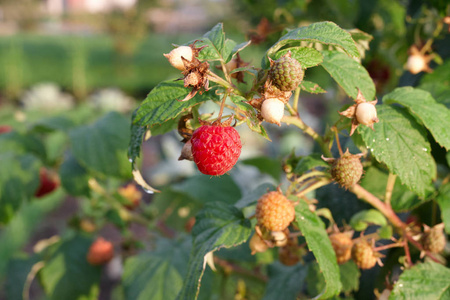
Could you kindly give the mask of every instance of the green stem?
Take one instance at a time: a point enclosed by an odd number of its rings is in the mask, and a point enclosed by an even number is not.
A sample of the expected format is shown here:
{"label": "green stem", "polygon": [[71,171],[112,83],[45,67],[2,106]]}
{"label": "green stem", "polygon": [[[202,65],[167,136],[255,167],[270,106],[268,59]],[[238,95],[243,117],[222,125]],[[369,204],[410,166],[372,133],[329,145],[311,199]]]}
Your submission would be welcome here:
{"label": "green stem", "polygon": [[296,194],[297,197],[301,197],[312,191],[317,189],[321,187],[330,183],[332,181],[328,180],[321,180],[313,184]]}
{"label": "green stem", "polygon": [[293,101],[293,109],[296,113],[298,116],[298,105],[300,93],[301,90],[298,86],[296,90],[295,88],[295,91]]}
{"label": "green stem", "polygon": [[388,179],[386,187],[385,196],[385,201],[386,205],[390,207],[391,205],[390,201],[391,201],[392,194],[394,187],[397,175],[395,175],[391,173],[389,173]]}

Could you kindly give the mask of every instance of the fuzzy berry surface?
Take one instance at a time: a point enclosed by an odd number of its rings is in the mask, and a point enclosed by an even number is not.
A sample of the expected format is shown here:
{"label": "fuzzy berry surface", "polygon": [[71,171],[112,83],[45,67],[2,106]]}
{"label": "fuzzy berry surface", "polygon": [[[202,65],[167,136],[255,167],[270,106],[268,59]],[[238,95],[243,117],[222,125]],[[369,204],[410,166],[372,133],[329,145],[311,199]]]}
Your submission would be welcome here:
{"label": "fuzzy berry surface", "polygon": [[338,264],[342,264],[350,260],[351,256],[351,252],[353,244],[352,240],[347,234],[343,233],[334,233],[329,236],[332,246],[336,254]]}
{"label": "fuzzy berry surface", "polygon": [[432,227],[430,231],[426,232],[422,237],[421,239],[424,249],[433,253],[439,253],[443,251],[445,247],[446,241],[445,235],[443,231],[443,229],[436,227]]}
{"label": "fuzzy berry surface", "polygon": [[363,172],[363,167],[360,160],[360,156],[349,154],[351,153],[346,152],[343,156],[336,160],[333,164],[331,171],[332,178],[341,186],[345,188],[350,188],[357,183],[358,183],[362,176]]}
{"label": "fuzzy berry surface", "polygon": [[359,268],[364,269],[370,269],[375,266],[377,262],[377,258],[374,254],[372,247],[367,241],[363,240],[354,244],[354,245],[351,252],[352,258]]}
{"label": "fuzzy berry surface", "polygon": [[295,212],[293,203],[289,200],[281,193],[276,191],[272,191],[262,196],[258,201],[256,208],[256,217],[258,221],[258,224],[262,226],[271,231],[281,231],[287,228],[292,221],[294,220],[295,216]]}
{"label": "fuzzy berry surface", "polygon": [[231,170],[236,163],[240,155],[242,146],[239,134],[233,127],[225,126],[203,125],[194,131],[191,141],[192,145],[192,152],[193,158],[200,172],[207,175],[220,176]]}
{"label": "fuzzy berry surface", "polygon": [[295,59],[290,57],[284,56],[274,62],[269,71],[269,76],[273,84],[282,91],[287,92],[296,89],[303,79],[304,73],[299,62]]}

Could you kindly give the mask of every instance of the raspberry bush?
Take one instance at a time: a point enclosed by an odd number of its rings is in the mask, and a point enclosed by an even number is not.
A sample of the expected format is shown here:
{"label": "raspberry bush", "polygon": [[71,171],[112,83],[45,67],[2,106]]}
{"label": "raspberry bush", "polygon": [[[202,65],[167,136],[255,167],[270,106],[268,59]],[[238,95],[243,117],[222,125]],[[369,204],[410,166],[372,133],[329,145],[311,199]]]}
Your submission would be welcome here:
{"label": "raspberry bush", "polygon": [[[446,27],[450,7],[444,7],[431,16],[434,31],[424,27],[420,40],[393,47],[396,42],[410,40],[387,34],[385,43],[404,53],[396,61],[391,52],[374,51],[385,44],[371,45],[372,35],[357,29],[346,29],[331,21],[292,25],[282,32],[279,18],[271,20],[273,27],[262,21],[248,39],[237,42],[227,37],[222,22],[203,35],[167,50],[161,57],[178,75],[155,86],[132,113],[109,112],[100,116],[92,107],[76,107],[69,113],[34,119],[0,126],[0,159],[2,166],[0,177],[0,276],[11,299],[29,297],[31,284],[38,285],[48,299],[98,299],[103,274],[114,274],[115,289],[110,299],[346,299],[445,299],[450,292],[450,281],[448,235],[450,231],[450,163],[449,59],[437,52],[449,38]],[[77,202],[77,209],[67,220],[65,233],[34,242],[27,253],[20,252],[41,220],[66,200]],[[154,149],[160,147],[168,157],[165,176],[153,175],[145,166],[155,160]],[[102,229],[112,226],[118,233],[116,237],[104,236]],[[166,136],[178,138],[179,144],[163,143]],[[271,149],[281,149],[276,155],[269,155]],[[403,29],[390,31],[406,35]],[[373,53],[384,53],[382,59]]]}

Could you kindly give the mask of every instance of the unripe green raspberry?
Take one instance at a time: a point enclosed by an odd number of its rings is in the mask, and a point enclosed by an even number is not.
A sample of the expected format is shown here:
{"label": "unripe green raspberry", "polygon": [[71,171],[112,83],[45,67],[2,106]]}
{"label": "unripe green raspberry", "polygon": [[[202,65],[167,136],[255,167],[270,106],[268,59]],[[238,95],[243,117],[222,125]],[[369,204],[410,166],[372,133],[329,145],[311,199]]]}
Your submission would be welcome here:
{"label": "unripe green raspberry", "polygon": [[304,73],[302,69],[301,64],[295,59],[290,57],[290,51],[288,54],[282,57],[275,61],[271,61],[271,67],[269,71],[269,77],[273,84],[282,91],[287,92],[296,89],[303,79]]}
{"label": "unripe green raspberry", "polygon": [[341,186],[346,188],[350,188],[354,185],[359,182],[363,173],[363,167],[360,160],[360,155],[356,155],[350,154],[347,150],[342,156],[334,161],[331,170],[331,174],[333,179]]}

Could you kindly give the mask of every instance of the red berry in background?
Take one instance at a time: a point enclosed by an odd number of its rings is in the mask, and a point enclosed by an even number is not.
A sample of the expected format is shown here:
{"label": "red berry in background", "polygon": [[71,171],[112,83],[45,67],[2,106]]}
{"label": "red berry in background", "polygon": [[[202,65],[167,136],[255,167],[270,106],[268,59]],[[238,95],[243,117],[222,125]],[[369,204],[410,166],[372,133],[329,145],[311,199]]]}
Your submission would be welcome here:
{"label": "red berry in background", "polygon": [[114,249],[113,244],[109,241],[108,241],[101,237],[98,237],[92,244],[89,249],[87,256],[87,261],[92,265],[101,265],[105,264],[111,260],[113,258],[114,254]]}
{"label": "red berry in background", "polygon": [[12,127],[8,125],[0,125],[0,134],[7,133],[11,131],[12,131]]}
{"label": "red berry in background", "polygon": [[59,185],[60,184],[58,176],[54,173],[44,168],[40,168],[40,183],[39,187],[35,193],[35,197],[42,197],[50,193],[56,189]]}
{"label": "red berry in background", "polygon": [[208,125],[203,125],[194,131],[191,141],[192,145],[192,152],[193,158],[200,172],[207,175],[222,175],[229,171],[236,163],[240,155],[242,147],[239,134],[232,126]]}

